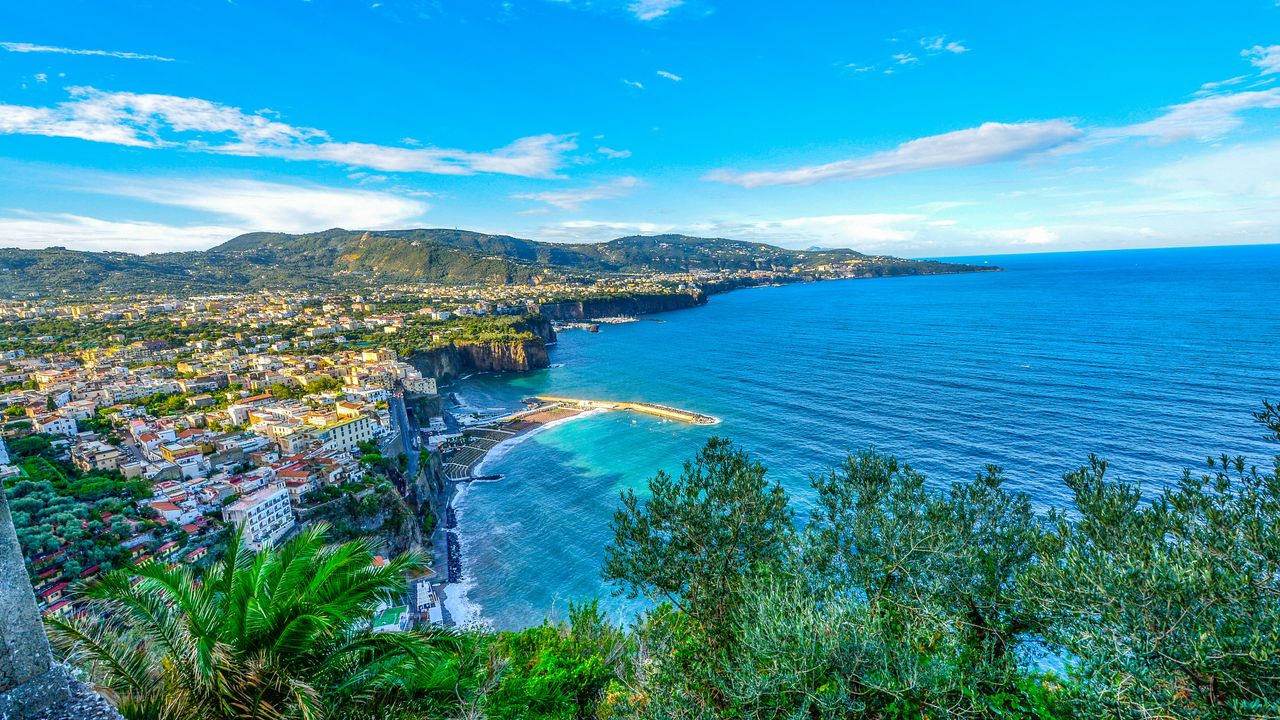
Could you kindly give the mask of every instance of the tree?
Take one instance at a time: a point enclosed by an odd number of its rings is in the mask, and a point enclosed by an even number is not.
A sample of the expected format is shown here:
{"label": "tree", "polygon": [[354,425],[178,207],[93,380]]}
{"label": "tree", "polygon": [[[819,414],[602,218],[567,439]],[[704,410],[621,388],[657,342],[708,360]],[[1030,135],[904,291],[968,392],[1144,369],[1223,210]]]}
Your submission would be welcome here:
{"label": "tree", "polygon": [[660,649],[642,678],[654,713],[679,708],[686,718],[726,711],[731,703],[723,678],[725,652],[733,646],[738,633],[733,617],[755,582],[782,566],[794,538],[792,517],[783,488],[765,478],[765,468],[727,440],[713,436],[676,479],[661,471],[648,483],[649,497],[643,500],[631,489],[622,494],[622,506],[611,520],[615,540],[605,550],[604,578],[619,584],[619,591],[633,598],[642,595],[662,604],[643,621],[642,644]]}
{"label": "tree", "polygon": [[749,578],[784,559],[793,536],[792,516],[784,489],[766,479],[764,466],[751,460],[745,451],[735,449],[731,441],[713,436],[691,461],[686,461],[679,479],[660,471],[648,482],[649,498],[642,500],[632,489],[621,493],[622,508],[615,512],[611,525],[615,541],[605,549],[604,579],[618,583],[624,595],[669,601],[714,634]]}
{"label": "tree", "polygon": [[83,591],[89,614],[82,618],[48,620],[53,644],[115,699],[128,719],[243,718],[336,718],[389,716],[412,702],[412,678],[428,674],[436,655],[426,637],[413,633],[372,634],[368,628],[375,606],[404,592],[404,574],[422,568],[418,555],[403,555],[381,567],[373,567],[374,546],[364,540],[327,547],[325,524],[316,524],[278,550],[247,552],[238,533],[232,535],[223,558],[201,578],[187,565],[171,569],[159,563],[109,574]]}
{"label": "tree", "polygon": [[[1086,714],[1125,717],[1224,718],[1275,717],[1280,704],[1280,455],[1268,473],[1247,465],[1243,457],[1208,458],[1207,469],[1198,475],[1186,470],[1178,483],[1146,502],[1139,487],[1109,478],[1107,462],[1097,459],[1064,477],[1074,496],[1074,515],[1058,515],[1053,533],[1045,539],[1042,554],[1049,559],[1026,579],[1027,596],[1039,599],[1048,624],[1047,640],[1075,657],[1074,670],[1081,680],[1079,703]],[[1280,407],[1267,403],[1257,417],[1273,440],[1280,440]]]}
{"label": "tree", "polygon": [[953,484],[947,493],[928,489],[926,477],[892,456],[865,449],[847,458],[838,470],[814,479],[817,503],[802,546],[810,608],[801,604],[796,614],[816,619],[840,611],[848,619],[834,626],[848,629],[850,646],[830,662],[846,670],[836,675],[859,699],[857,704],[874,713],[912,709],[950,715],[982,715],[995,703],[1027,700],[1016,658],[1010,651],[1036,627],[1036,614],[1023,600],[1017,583],[1034,562],[1041,526],[1026,495],[1005,491],[1002,471],[992,465],[969,482]]}

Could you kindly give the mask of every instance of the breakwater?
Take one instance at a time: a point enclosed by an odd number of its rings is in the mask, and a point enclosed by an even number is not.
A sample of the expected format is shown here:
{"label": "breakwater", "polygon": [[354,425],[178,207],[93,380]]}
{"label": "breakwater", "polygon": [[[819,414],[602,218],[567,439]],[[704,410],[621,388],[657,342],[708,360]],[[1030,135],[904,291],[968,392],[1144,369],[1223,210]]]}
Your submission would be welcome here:
{"label": "breakwater", "polygon": [[647,414],[670,420],[699,425],[713,425],[719,422],[717,418],[708,415],[663,405],[643,402],[613,401],[581,399],[552,396],[536,396],[533,400],[541,402],[587,409],[626,410]]}

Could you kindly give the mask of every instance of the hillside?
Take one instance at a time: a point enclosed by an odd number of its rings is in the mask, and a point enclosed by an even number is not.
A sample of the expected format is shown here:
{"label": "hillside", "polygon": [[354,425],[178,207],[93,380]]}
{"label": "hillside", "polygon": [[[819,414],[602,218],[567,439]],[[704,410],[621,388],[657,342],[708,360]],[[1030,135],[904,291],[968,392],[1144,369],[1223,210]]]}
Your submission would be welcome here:
{"label": "hillside", "polygon": [[119,252],[89,252],[55,248],[35,250],[0,248],[0,294],[60,293],[87,294],[103,292],[192,294],[275,288],[325,291],[408,283],[453,284],[508,284],[550,279],[591,281],[595,277],[623,273],[755,270],[815,272],[824,266],[860,260],[859,275],[873,276],[948,273],[991,269],[867,255],[851,250],[791,250],[759,243],[678,235],[632,236],[594,244],[552,243],[459,230],[421,229],[370,232],[335,229],[300,235],[258,232],[241,235],[207,251],[137,255]]}

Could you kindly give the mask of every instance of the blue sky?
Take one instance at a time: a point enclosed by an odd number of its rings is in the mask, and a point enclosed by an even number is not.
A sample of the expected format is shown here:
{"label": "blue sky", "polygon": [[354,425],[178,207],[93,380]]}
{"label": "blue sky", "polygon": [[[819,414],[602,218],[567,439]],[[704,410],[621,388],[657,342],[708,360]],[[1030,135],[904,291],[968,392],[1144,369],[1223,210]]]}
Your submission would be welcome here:
{"label": "blue sky", "polygon": [[1207,3],[1079,2],[1066,6],[1043,3],[860,3],[703,0],[272,0],[107,3],[47,1],[0,6],[0,246],[48,246],[147,252],[208,247],[243,231],[455,227],[557,241],[596,241],[633,233],[679,232],[756,240],[794,247],[839,246],[909,256],[1280,242],[1280,15],[1278,0]]}

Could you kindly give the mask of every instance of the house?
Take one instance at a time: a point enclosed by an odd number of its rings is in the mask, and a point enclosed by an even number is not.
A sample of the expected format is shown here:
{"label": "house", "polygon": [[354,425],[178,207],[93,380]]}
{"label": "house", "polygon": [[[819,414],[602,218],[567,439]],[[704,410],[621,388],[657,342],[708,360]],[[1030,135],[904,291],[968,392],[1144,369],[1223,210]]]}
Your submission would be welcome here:
{"label": "house", "polygon": [[194,508],[185,508],[169,501],[154,501],[148,504],[168,523],[175,523],[181,525],[193,522],[199,514]]}

